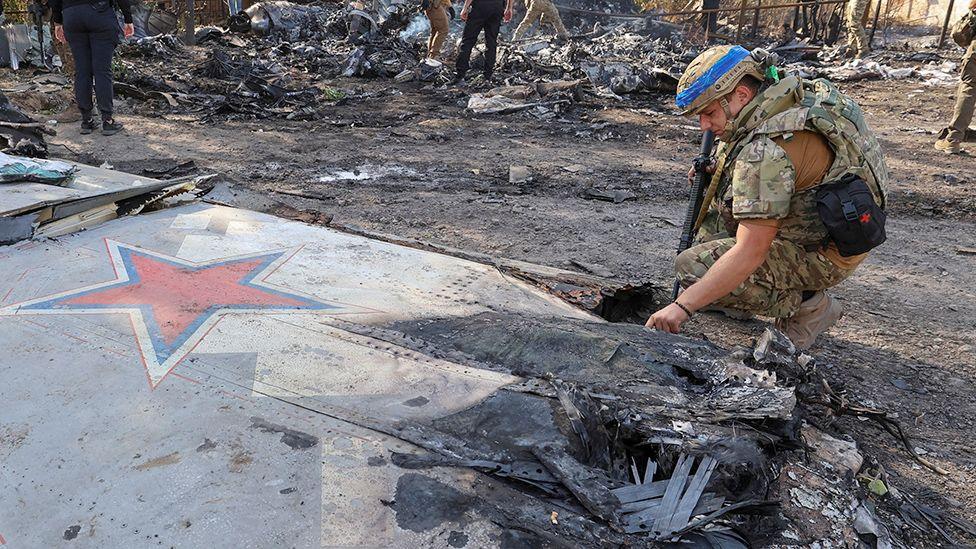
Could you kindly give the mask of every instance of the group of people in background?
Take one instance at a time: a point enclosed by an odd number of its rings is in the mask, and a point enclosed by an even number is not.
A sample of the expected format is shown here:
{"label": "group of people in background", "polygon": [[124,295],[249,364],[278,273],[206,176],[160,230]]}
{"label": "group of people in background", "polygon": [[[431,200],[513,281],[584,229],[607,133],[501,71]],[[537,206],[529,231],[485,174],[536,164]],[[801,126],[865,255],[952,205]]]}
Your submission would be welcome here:
{"label": "group of people in background", "polygon": [[[460,14],[461,20],[465,22],[456,60],[456,82],[463,82],[470,68],[471,53],[483,31],[485,44],[484,65],[482,70],[485,82],[491,80],[497,56],[498,37],[503,23],[509,23],[513,16],[513,0],[465,0]],[[551,26],[555,32],[558,39],[565,40],[570,36],[552,0],[526,0],[526,15],[514,32],[513,39],[517,41],[523,39],[531,27],[538,22],[540,27]],[[454,13],[450,0],[424,0],[425,13],[429,21],[431,29],[428,44],[428,58],[437,60],[441,55],[443,44],[449,33],[449,13]]]}
{"label": "group of people in background", "polygon": [[[496,56],[497,40],[502,23],[508,23],[512,17],[512,0],[465,0],[460,17],[465,23],[458,55],[458,68],[459,78],[463,78],[469,67],[470,53],[481,31],[485,33],[486,60],[494,60]],[[525,0],[526,14],[511,37],[516,42],[523,39],[534,24],[552,27],[557,39],[567,39],[569,35],[557,8],[551,0]],[[865,31],[871,0],[850,0],[845,7],[845,27],[848,33],[850,54],[857,59],[862,58],[870,53],[871,48]],[[423,6],[431,28],[428,44],[428,57],[435,60],[440,57],[443,45],[449,33],[449,23],[454,11],[450,0],[423,0]],[[493,66],[486,66],[485,76],[490,77]],[[708,14],[705,19],[713,19],[714,14]]]}
{"label": "group of people in background", "polygon": [[[465,0],[460,17],[465,23],[456,62],[456,82],[463,82],[470,68],[470,57],[479,35],[484,32],[486,49],[484,57],[483,75],[486,82],[491,80],[497,56],[498,37],[503,22],[508,23],[513,15],[512,0]],[[976,61],[973,42],[968,44],[960,70],[961,81],[957,90],[954,111],[949,125],[941,131],[935,145],[936,149],[951,154],[960,154],[976,107]],[[849,0],[845,7],[845,27],[847,32],[849,55],[856,59],[862,59],[870,53],[871,47],[865,28],[872,0]],[[540,27],[549,26],[555,31],[557,40],[567,39],[569,34],[552,0],[525,0],[526,15],[513,34],[513,41],[523,40],[532,25],[538,22]],[[427,46],[429,59],[438,59],[449,32],[449,12],[454,13],[450,0],[424,0],[431,30]],[[969,7],[971,14],[966,16],[971,21],[976,21],[976,0],[970,0]]]}
{"label": "group of people in background", "polygon": [[[103,135],[111,135],[122,130],[122,124],[116,121],[113,114],[112,57],[121,39],[133,35],[132,17],[129,0],[48,0],[55,38],[70,47],[73,66],[75,100],[81,115],[81,133],[87,134],[99,129]],[[484,33],[485,51],[482,72],[485,82],[491,81],[496,61],[498,40],[503,23],[509,23],[513,16],[513,0],[463,0],[460,17],[464,24],[456,59],[456,83],[463,83],[470,69],[471,55],[480,35]],[[957,90],[954,110],[949,125],[940,133],[935,145],[938,150],[951,154],[960,154],[976,107],[976,67],[975,42],[970,42],[962,59],[960,84]],[[557,41],[569,39],[569,34],[552,0],[525,0],[526,13],[513,35],[513,41],[523,40],[531,27],[538,22],[540,28],[551,27]],[[449,24],[455,13],[451,0],[421,0],[421,5],[430,23],[431,30],[427,45],[427,58],[439,59],[449,32]],[[864,28],[872,0],[850,0],[845,7],[845,20],[850,54],[857,59],[870,54],[870,45]],[[976,0],[969,0],[969,11],[963,19],[976,26]],[[243,9],[243,0],[227,0],[231,13]],[[118,12],[125,24],[119,29]],[[97,101],[91,100],[93,91]]]}

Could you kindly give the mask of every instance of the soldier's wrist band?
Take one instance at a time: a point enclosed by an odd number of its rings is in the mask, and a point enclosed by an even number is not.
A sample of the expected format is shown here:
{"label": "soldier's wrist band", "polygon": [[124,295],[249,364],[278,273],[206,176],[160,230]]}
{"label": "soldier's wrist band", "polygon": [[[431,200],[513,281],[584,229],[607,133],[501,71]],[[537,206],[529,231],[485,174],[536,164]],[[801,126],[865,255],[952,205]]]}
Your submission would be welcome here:
{"label": "soldier's wrist band", "polygon": [[673,303],[683,310],[687,315],[689,319],[691,318],[693,314],[692,311],[682,304],[676,300]]}

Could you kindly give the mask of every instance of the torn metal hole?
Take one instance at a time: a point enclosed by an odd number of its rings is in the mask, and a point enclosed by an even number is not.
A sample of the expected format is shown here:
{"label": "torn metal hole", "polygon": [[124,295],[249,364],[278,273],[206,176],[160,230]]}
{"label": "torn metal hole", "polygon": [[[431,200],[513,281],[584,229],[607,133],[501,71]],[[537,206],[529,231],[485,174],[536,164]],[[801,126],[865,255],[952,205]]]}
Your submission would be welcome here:
{"label": "torn metal hole", "polygon": [[602,298],[597,306],[592,312],[611,322],[626,322],[643,324],[650,316],[668,303],[667,297],[661,288],[652,284],[645,284],[638,286],[626,286],[614,289],[607,289],[601,290]]}

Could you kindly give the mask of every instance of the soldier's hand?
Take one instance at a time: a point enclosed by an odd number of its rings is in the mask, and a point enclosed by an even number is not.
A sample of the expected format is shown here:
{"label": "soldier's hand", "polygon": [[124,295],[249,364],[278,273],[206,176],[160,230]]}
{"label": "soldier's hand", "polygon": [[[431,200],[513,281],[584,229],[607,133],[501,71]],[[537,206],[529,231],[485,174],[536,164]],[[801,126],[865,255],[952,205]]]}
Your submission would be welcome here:
{"label": "soldier's hand", "polygon": [[513,16],[513,10],[509,8],[505,10],[504,15],[504,23],[508,23],[512,20]]}
{"label": "soldier's hand", "polygon": [[[689,169],[688,176],[688,180],[689,186],[693,185],[696,175],[696,171],[694,165]],[[716,160],[713,158],[706,168],[705,171],[710,174],[714,174],[716,169]]]}
{"label": "soldier's hand", "polygon": [[65,34],[64,36],[63,26],[56,24],[54,30],[55,37],[60,43],[64,44],[66,43]]}
{"label": "soldier's hand", "polygon": [[469,10],[470,9],[464,8],[461,12],[460,16],[461,20],[466,22],[468,20]]}
{"label": "soldier's hand", "polygon": [[689,319],[688,314],[676,304],[673,303],[660,310],[650,317],[644,326],[671,333],[678,333],[683,323]]}
{"label": "soldier's hand", "polygon": [[124,25],[123,30],[124,37],[127,38],[131,37],[134,33],[134,27],[132,23],[129,23]]}

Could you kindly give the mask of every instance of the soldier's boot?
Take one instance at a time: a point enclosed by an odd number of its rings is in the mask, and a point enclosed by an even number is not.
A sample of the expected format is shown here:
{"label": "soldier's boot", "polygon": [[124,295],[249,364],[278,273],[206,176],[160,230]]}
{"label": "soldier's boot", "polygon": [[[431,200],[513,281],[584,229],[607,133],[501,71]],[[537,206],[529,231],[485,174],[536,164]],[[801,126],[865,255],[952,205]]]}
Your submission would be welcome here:
{"label": "soldier's boot", "polygon": [[793,317],[776,320],[775,326],[792,340],[798,350],[807,350],[815,341],[817,337],[836,323],[843,315],[843,306],[823,291],[818,291],[811,297],[801,303],[798,311]]}
{"label": "soldier's boot", "polygon": [[751,320],[755,318],[755,314],[747,311],[712,305],[699,309],[703,312],[712,312],[719,313],[727,317],[735,320],[746,321]]}
{"label": "soldier's boot", "polygon": [[961,154],[962,151],[960,142],[950,140],[946,137],[940,137],[934,144],[934,149],[950,154]]}

